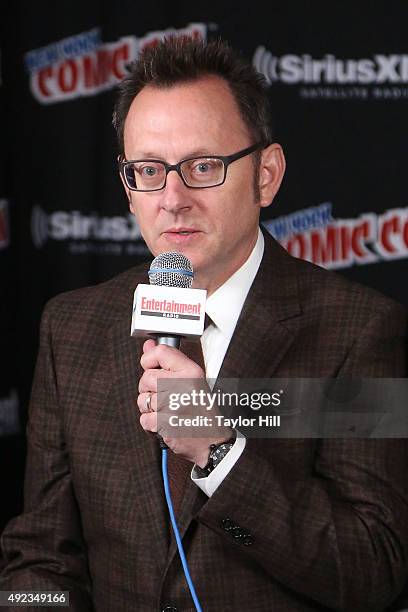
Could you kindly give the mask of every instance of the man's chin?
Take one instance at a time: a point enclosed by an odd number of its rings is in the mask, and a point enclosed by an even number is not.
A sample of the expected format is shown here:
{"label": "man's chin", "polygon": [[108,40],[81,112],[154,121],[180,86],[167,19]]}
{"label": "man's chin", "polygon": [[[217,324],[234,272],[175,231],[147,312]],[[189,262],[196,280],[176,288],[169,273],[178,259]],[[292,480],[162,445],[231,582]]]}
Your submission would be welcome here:
{"label": "man's chin", "polygon": [[194,244],[192,240],[188,241],[180,242],[176,244],[172,241],[168,241],[163,235],[152,247],[148,246],[154,257],[155,257],[165,252],[179,252],[186,256],[191,261],[195,276],[200,274],[203,269],[208,268],[209,264],[205,262],[205,256],[209,251],[209,246],[205,247],[200,240],[200,244]]}

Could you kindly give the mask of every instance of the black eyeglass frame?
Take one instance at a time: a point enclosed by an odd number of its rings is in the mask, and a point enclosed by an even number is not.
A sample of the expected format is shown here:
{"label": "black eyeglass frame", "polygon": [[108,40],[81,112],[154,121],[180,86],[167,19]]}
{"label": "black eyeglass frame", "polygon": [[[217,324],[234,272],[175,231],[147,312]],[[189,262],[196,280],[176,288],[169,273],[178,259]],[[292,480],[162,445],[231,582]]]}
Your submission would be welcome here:
{"label": "black eyeglass frame", "polygon": [[[248,155],[265,146],[261,141],[257,143],[228,156],[212,155],[206,155],[184,159],[173,165],[158,159],[144,159],[128,160],[124,159],[122,155],[118,158],[119,171],[123,178],[126,185],[131,191],[144,192],[150,192],[159,191],[166,188],[167,176],[170,171],[176,171],[186,187],[193,189],[205,189],[220,186],[225,182],[228,168],[231,163]],[[222,161],[224,166],[224,175],[223,180],[214,185],[204,186],[194,186],[188,185],[181,171],[181,166],[184,162],[196,160],[194,159],[218,159]],[[142,161],[160,163],[165,167],[166,173],[164,183],[160,188],[150,189],[138,189],[130,186],[126,177],[125,166],[129,164],[137,163]]]}

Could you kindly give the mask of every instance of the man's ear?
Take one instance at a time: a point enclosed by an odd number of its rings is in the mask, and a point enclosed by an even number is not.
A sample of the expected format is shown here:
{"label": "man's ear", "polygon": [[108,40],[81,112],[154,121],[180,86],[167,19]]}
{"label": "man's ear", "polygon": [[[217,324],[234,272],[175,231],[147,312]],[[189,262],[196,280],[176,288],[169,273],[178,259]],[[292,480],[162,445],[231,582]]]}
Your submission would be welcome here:
{"label": "man's ear", "polygon": [[270,205],[279,189],[283,178],[286,166],[286,162],[282,148],[278,143],[273,143],[263,150],[260,164],[259,175],[259,190],[260,198],[259,203],[261,207],[266,207]]}

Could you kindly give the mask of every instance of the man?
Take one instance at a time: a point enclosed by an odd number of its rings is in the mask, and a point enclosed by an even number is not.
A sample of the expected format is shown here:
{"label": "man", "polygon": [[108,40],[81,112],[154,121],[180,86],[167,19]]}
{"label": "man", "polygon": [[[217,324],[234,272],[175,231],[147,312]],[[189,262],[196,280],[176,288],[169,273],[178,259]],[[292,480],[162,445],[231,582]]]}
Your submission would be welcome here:
{"label": "man", "polygon": [[[147,280],[146,268],[134,269],[96,287],[76,291],[54,298],[45,309],[28,429],[28,452],[24,514],[11,522],[2,539],[6,562],[1,589],[69,589],[72,609],[106,611],[193,610],[193,606],[169,525],[160,467],[160,452],[157,439],[157,379],[308,377],[405,377],[404,336],[407,316],[403,308],[380,295],[312,265],[290,257],[272,238],[259,232],[259,209],[270,204],[278,190],[286,167],[281,147],[271,139],[263,79],[224,44],[171,39],[144,51],[122,86],[114,117],[121,147],[120,169],[129,204],[152,255],[176,249],[191,259],[195,272],[194,287],[208,289],[207,313],[212,321],[202,338],[205,368],[179,350],[129,338],[133,290]],[[193,580],[204,611],[384,610],[399,594],[407,577],[408,527],[407,441],[400,439],[246,439],[223,427],[210,439],[167,438],[173,493],[178,497],[177,518]],[[210,462],[210,443],[223,448],[223,457],[216,467]]]}

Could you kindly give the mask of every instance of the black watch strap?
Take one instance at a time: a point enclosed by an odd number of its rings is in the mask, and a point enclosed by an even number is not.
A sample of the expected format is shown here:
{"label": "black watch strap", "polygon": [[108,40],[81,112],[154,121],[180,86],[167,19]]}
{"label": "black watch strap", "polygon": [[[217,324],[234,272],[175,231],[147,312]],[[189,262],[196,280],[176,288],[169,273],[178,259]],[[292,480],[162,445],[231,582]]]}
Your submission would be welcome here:
{"label": "black watch strap", "polygon": [[196,466],[197,471],[201,477],[207,477],[217,466],[228,453],[231,449],[235,442],[236,438],[236,431],[234,430],[232,437],[226,441],[218,444],[211,444],[210,447],[209,458],[207,464],[203,468]]}

